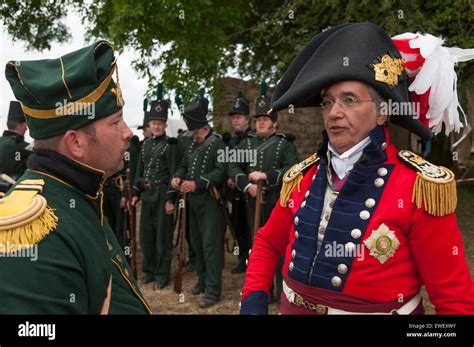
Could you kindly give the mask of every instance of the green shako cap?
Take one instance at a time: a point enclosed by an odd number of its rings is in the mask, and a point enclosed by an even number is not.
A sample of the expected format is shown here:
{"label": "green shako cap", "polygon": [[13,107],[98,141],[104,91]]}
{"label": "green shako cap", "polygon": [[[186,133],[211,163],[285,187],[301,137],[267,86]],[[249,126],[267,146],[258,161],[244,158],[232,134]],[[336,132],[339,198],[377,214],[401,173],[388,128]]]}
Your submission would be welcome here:
{"label": "green shako cap", "polygon": [[[43,139],[63,134],[68,130],[81,128],[97,120],[115,113],[122,109],[124,103],[118,79],[117,63],[112,46],[106,40],[100,40],[93,44],[55,59],[49,59],[29,61],[9,61],[6,66],[5,73],[17,100],[21,102],[26,118],[31,137],[35,139]],[[112,77],[115,71],[116,83]]]}

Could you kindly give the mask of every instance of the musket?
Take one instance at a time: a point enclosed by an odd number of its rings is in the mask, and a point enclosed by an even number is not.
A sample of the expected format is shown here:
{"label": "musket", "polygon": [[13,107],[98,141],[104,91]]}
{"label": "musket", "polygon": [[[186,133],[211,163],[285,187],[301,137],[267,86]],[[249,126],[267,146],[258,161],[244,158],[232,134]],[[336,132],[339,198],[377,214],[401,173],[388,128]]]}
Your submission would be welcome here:
{"label": "musket", "polygon": [[231,222],[229,214],[225,205],[225,203],[222,196],[219,191],[216,187],[212,187],[210,191],[212,196],[220,203],[226,226],[228,226],[230,232],[233,239],[233,244],[232,249],[229,249],[227,241],[227,239],[224,240],[228,253],[232,253],[235,248],[237,244],[237,238]]}
{"label": "musket", "polygon": [[174,282],[174,291],[179,294],[182,292],[182,278],[186,260],[185,238],[186,226],[186,193],[183,193],[181,198],[178,203],[179,213],[180,213],[177,233],[178,253],[177,251],[178,264],[175,275]]}
{"label": "musket", "polygon": [[254,222],[254,227],[253,231],[254,233],[253,237],[256,234],[260,226],[261,209],[262,201],[263,181],[264,180],[258,180],[257,184],[256,203],[255,213]]}
{"label": "musket", "polygon": [[130,265],[131,271],[134,277],[137,278],[136,253],[136,241],[135,218],[135,208],[131,205],[132,193],[132,187],[130,167],[126,169],[127,188],[128,202],[127,206],[129,218],[130,234],[130,246],[131,250]]}

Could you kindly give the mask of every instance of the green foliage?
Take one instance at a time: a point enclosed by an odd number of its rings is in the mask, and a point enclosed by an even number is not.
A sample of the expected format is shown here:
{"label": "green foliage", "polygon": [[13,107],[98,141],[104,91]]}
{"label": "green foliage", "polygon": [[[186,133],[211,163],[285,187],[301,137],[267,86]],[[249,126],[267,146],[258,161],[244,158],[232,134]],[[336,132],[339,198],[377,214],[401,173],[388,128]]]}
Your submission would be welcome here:
{"label": "green foliage", "polygon": [[[253,0],[248,2],[236,0],[197,0],[189,1],[167,0],[142,1],[130,0],[91,0],[87,2],[67,0],[62,2],[33,0],[26,2],[4,0],[0,5],[1,22],[13,39],[25,41],[30,49],[47,49],[53,41],[64,42],[71,37],[62,21],[69,10],[79,12],[87,29],[87,37],[91,41],[101,37],[110,40],[118,51],[130,48],[136,49],[138,58],[132,63],[139,76],[148,80],[149,90],[153,90],[159,79],[171,90],[175,90],[188,103],[193,100],[199,87],[206,86],[211,95],[217,95],[219,78],[225,75],[230,69],[239,73],[241,77],[268,81],[273,84],[277,82],[297,53],[318,33],[326,28],[347,22],[370,21],[382,26],[390,35],[411,31],[424,31],[447,37],[447,45],[457,45],[464,48],[474,46],[473,24],[473,4],[468,0],[382,0],[377,2],[366,0],[292,0]],[[461,70],[471,77],[473,63],[459,65]],[[155,75],[157,67],[162,72],[160,76]]]}

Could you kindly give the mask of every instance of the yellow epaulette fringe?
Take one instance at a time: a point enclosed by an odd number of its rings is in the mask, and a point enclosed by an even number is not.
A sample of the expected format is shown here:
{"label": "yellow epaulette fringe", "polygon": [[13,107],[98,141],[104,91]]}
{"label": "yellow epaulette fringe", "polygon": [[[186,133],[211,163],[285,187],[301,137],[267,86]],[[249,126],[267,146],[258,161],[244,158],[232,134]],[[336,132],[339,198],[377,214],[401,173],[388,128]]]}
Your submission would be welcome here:
{"label": "yellow epaulette fringe", "polygon": [[412,152],[407,150],[401,150],[398,155],[399,159],[410,167],[417,171],[417,175],[413,189],[412,198],[412,202],[419,208],[423,208],[428,213],[435,216],[443,216],[455,212],[457,201],[456,183],[454,173],[450,170],[442,166],[436,166],[423,158]]}
{"label": "yellow epaulette fringe", "polygon": [[45,198],[38,194],[42,191],[44,180],[26,180],[19,183],[9,195],[0,200],[0,252],[13,252],[30,246],[38,243],[53,231],[57,226],[58,218],[55,214],[53,209],[48,206]]}
{"label": "yellow epaulette fringe", "polygon": [[413,190],[412,200],[418,208],[424,207],[427,213],[436,216],[443,216],[454,212],[457,205],[457,200],[456,183],[453,177],[450,181],[441,183],[431,180],[423,175],[422,173],[418,172],[417,175]]}

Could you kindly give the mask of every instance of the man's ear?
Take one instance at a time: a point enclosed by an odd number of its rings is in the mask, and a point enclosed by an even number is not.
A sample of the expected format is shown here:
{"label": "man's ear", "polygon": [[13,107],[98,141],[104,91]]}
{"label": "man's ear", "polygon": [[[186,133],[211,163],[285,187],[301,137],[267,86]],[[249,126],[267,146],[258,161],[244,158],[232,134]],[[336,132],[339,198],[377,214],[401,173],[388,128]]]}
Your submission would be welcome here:
{"label": "man's ear", "polygon": [[82,133],[75,130],[68,130],[63,136],[61,141],[60,150],[66,152],[62,154],[65,154],[73,158],[73,159],[80,160],[84,158],[86,141],[87,143],[86,135]]}
{"label": "man's ear", "polygon": [[388,115],[384,112],[386,111],[381,111],[378,116],[376,121],[378,125],[383,125],[387,123],[388,123]]}

